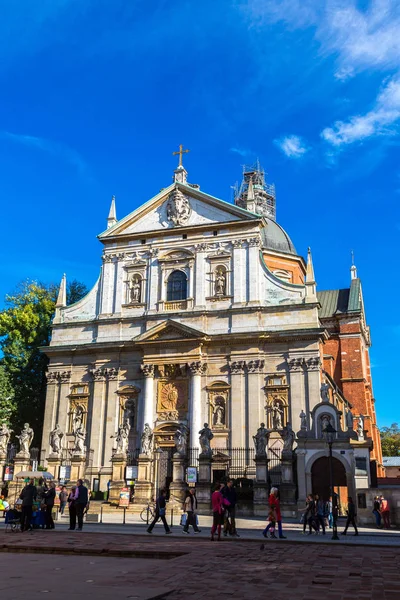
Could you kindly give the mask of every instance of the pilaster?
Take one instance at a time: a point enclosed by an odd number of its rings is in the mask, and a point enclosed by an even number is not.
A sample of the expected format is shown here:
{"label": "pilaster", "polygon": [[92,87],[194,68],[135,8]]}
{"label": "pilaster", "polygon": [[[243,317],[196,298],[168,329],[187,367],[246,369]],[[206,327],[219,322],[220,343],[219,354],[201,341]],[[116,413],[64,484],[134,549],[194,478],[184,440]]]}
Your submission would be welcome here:
{"label": "pilaster", "polygon": [[125,293],[124,280],[124,274],[123,261],[125,257],[125,253],[120,253],[115,257],[117,258],[116,269],[116,277],[114,293],[114,306],[113,313],[121,313],[122,308],[123,296],[124,291]]}
{"label": "pilaster", "polygon": [[238,239],[233,241],[233,288],[234,304],[246,302],[246,249],[244,246],[244,240]]}
{"label": "pilaster", "polygon": [[206,259],[206,244],[198,244],[196,247],[195,277],[195,304],[196,308],[205,307],[206,303],[206,279],[205,275]]}
{"label": "pilaster", "polygon": [[254,359],[247,362],[247,376],[248,380],[246,409],[245,444],[246,449],[252,445],[250,441],[249,434],[250,431],[256,431],[259,426],[259,423],[265,420],[264,410],[263,407],[264,403],[262,387],[262,375],[264,368],[265,361],[261,359]]}
{"label": "pilaster", "polygon": [[158,249],[151,249],[149,252],[148,275],[149,279],[148,292],[148,307],[149,311],[157,311],[157,303],[159,299],[159,294],[158,290],[160,285],[162,286],[162,282],[159,281],[159,271],[157,255],[158,255]]}
{"label": "pilaster", "polygon": [[90,406],[88,413],[88,420],[86,436],[86,447],[93,449],[93,467],[100,467],[102,462],[103,441],[102,436],[104,421],[104,415],[106,396],[106,380],[107,370],[104,368],[91,369],[91,374],[93,379],[92,388],[92,392]]}
{"label": "pilaster", "polygon": [[321,381],[321,363],[319,355],[308,358],[305,361],[305,366],[307,374],[308,382],[308,398],[306,398],[306,408],[311,412],[316,405],[321,401],[320,395]]}
{"label": "pilaster", "polygon": [[206,364],[199,361],[195,361],[187,365],[191,375],[190,382],[189,415],[190,429],[190,448],[200,448],[199,436],[199,432],[201,429],[201,379],[207,368]]}
{"label": "pilaster", "polygon": [[240,448],[245,447],[246,433],[246,409],[245,386],[245,372],[246,362],[242,360],[238,360],[230,362],[231,384],[231,392],[230,417],[229,421],[231,425],[231,447]]}
{"label": "pilaster", "polygon": [[104,254],[102,258],[103,260],[102,282],[101,297],[101,314],[112,314],[113,306],[113,292],[115,265],[110,254]]}
{"label": "pilaster", "polygon": [[141,365],[141,369],[144,376],[144,398],[143,417],[143,421],[141,431],[143,431],[145,423],[148,423],[153,430],[154,418],[154,364],[145,363]]}
{"label": "pilaster", "polygon": [[249,246],[248,250],[249,254],[249,265],[251,265],[251,270],[250,268],[248,274],[249,296],[249,303],[260,304],[260,281],[259,283],[260,272],[259,265],[260,259],[259,255],[260,251],[261,241],[259,237],[254,237],[249,239]]}
{"label": "pilaster", "polygon": [[287,363],[290,374],[290,420],[294,431],[298,431],[301,427],[300,414],[303,409],[306,412],[308,429],[310,428],[310,416],[308,408],[306,405],[305,392],[304,369],[304,358],[297,356],[295,357],[289,357]]}

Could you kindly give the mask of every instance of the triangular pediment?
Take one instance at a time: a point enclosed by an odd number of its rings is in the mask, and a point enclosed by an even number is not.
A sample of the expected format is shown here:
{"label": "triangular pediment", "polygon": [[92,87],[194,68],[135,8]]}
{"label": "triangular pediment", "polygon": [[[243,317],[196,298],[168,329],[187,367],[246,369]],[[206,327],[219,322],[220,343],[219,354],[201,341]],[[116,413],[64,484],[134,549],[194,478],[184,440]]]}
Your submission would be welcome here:
{"label": "triangular pediment", "polygon": [[207,194],[186,184],[175,183],[163,190],[147,202],[99,235],[99,239],[104,240],[118,236],[134,235],[152,231],[169,230],[179,230],[183,227],[192,227],[215,223],[224,223],[260,219],[258,215]]}
{"label": "triangular pediment", "polygon": [[199,341],[207,337],[205,333],[172,320],[167,320],[151,328],[142,334],[133,339],[134,342],[141,343],[171,341],[181,340],[179,341],[199,339]]}

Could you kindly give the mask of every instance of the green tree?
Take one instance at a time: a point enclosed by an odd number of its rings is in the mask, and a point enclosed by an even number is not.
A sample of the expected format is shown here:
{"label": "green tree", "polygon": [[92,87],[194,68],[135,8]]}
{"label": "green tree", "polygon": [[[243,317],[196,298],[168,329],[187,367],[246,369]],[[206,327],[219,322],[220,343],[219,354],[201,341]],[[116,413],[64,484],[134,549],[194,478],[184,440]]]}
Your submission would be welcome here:
{"label": "green tree", "polygon": [[4,423],[11,424],[13,418],[16,413],[16,409],[15,396],[13,386],[7,371],[6,370],[4,365],[0,363],[0,423]]}
{"label": "green tree", "polygon": [[383,456],[400,456],[400,429],[398,423],[394,423],[389,427],[385,427],[380,429]]}
{"label": "green tree", "polygon": [[[0,313],[0,347],[3,354],[1,365],[13,392],[12,396],[16,409],[10,415],[9,419],[14,429],[18,428],[25,422],[29,422],[35,431],[35,443],[40,442],[45,403],[46,383],[45,373],[48,365],[48,358],[38,349],[49,344],[51,336],[51,324],[54,314],[58,290],[58,286],[53,284],[47,285],[31,281],[27,281],[20,284],[14,294],[6,296],[5,307]],[[67,302],[77,302],[87,291],[86,286],[74,280],[69,284],[67,292]]]}

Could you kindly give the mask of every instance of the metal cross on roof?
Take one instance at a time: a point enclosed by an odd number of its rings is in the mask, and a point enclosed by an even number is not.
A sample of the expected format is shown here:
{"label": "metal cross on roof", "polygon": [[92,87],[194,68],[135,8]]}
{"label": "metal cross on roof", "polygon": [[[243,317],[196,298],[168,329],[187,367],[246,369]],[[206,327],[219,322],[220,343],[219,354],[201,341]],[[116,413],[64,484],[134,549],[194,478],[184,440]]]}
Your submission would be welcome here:
{"label": "metal cross on roof", "polygon": [[179,146],[179,151],[174,152],[171,154],[175,155],[179,155],[179,162],[178,167],[181,167],[182,165],[182,157],[184,153],[187,153],[191,151],[187,149],[185,150],[183,150],[183,146],[181,143]]}

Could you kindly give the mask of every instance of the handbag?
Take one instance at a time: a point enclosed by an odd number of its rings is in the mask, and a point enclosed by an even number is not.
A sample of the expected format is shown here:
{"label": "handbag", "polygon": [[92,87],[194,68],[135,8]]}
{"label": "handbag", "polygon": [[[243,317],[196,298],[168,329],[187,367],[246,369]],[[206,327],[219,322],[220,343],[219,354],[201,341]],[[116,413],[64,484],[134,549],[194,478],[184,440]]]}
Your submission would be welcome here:
{"label": "handbag", "polygon": [[181,526],[185,526],[187,521],[187,513],[183,513],[181,516],[180,523]]}
{"label": "handbag", "polygon": [[159,512],[160,516],[165,516],[166,512],[166,508],[164,506],[163,508],[159,508]]}

